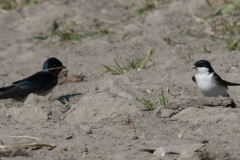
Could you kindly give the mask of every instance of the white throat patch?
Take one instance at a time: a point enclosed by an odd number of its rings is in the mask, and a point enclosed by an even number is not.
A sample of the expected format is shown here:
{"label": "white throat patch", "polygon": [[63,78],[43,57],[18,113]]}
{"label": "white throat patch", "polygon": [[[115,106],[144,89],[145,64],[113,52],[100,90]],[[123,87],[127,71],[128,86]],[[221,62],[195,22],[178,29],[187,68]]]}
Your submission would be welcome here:
{"label": "white throat patch", "polygon": [[204,75],[205,74],[209,74],[209,68],[203,67],[197,67],[196,70],[197,74]]}

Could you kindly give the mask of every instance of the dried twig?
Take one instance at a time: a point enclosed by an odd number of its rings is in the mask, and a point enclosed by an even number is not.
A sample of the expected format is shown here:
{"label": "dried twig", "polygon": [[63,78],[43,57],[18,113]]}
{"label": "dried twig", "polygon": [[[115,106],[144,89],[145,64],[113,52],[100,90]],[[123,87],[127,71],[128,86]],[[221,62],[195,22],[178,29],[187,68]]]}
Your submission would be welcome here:
{"label": "dried twig", "polygon": [[67,67],[62,66],[64,67],[58,67],[49,69],[41,70],[42,71],[52,70],[59,69],[65,69]]}
{"label": "dried twig", "polygon": [[99,155],[96,155],[94,156],[98,158],[102,160],[104,159]]}
{"label": "dried twig", "polygon": [[205,24],[206,26],[208,23],[206,21],[194,15],[190,15],[197,21],[195,22],[200,22]]}
{"label": "dried twig", "polygon": [[42,138],[35,137],[27,136],[10,136],[8,137],[19,138],[28,138],[38,140],[42,140]]}
{"label": "dried twig", "polygon": [[53,148],[57,146],[54,144],[45,144],[37,143],[33,143],[31,144],[22,144],[13,146],[5,145],[0,145],[0,150],[8,149],[17,148],[25,148],[30,147],[28,148],[33,147],[48,147]]}
{"label": "dried twig", "polygon": [[145,90],[149,93],[150,93],[152,92],[147,89]]}
{"label": "dried twig", "polygon": [[61,84],[76,82],[74,83],[79,82],[80,82],[84,80],[85,76],[82,74],[78,74],[80,75],[73,75],[64,79],[57,84],[59,85],[63,85]]}

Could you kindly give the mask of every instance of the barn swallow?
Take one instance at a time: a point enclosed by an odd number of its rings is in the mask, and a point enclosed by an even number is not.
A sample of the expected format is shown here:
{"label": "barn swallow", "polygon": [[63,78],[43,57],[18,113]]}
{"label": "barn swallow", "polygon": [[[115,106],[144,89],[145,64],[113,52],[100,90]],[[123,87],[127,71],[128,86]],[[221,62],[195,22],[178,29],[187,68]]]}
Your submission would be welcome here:
{"label": "barn swallow", "polygon": [[204,60],[200,60],[195,63],[193,68],[196,69],[196,73],[197,72],[192,78],[192,79],[197,85],[199,89],[200,89],[204,96],[211,97],[229,97],[229,95],[227,92],[228,86],[240,86],[240,84],[236,83],[232,83],[224,80],[215,72],[208,61]]}
{"label": "barn swallow", "polygon": [[64,67],[63,65],[61,61],[60,62],[57,58],[51,57],[53,58],[50,58],[44,63],[42,71],[40,71],[29,77],[22,80],[17,81],[11,84],[13,84],[13,85],[6,87],[0,88],[0,99],[4,99],[11,98],[17,100],[25,100],[29,94],[34,93],[38,95],[44,96],[48,94],[54,89],[58,82],[58,75],[61,71],[62,69],[66,69],[65,65]]}

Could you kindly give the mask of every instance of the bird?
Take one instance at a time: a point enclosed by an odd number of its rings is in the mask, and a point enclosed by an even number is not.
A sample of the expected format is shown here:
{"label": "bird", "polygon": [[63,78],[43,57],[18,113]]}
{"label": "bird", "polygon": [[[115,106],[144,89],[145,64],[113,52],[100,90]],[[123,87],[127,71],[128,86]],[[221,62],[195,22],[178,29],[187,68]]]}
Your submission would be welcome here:
{"label": "bird", "polygon": [[20,101],[24,101],[27,97],[29,94],[33,93],[38,95],[45,96],[51,92],[54,89],[58,82],[58,75],[61,71],[62,69],[66,69],[65,65],[64,67],[61,61],[54,57],[47,59],[44,64],[42,70],[36,73],[31,76],[21,80],[12,83],[12,85],[6,87],[0,88],[0,99],[7,99],[9,98],[14,99]]}
{"label": "bird", "polygon": [[229,97],[229,95],[227,92],[228,86],[240,86],[240,84],[236,83],[232,83],[224,80],[214,71],[210,63],[206,60],[198,60],[194,65],[193,69],[197,70],[196,71],[196,73],[192,78],[192,79],[197,85],[199,89],[200,89],[204,96],[209,97]]}

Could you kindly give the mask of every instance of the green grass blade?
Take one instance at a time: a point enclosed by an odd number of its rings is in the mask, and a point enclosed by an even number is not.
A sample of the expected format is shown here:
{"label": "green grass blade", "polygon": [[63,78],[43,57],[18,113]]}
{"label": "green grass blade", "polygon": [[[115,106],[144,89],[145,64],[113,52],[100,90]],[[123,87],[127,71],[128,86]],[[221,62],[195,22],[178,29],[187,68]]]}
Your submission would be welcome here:
{"label": "green grass blade", "polygon": [[206,4],[207,3],[209,7],[213,7],[212,6],[209,0],[206,0]]}
{"label": "green grass blade", "polygon": [[64,98],[63,97],[62,101],[64,104],[69,105],[70,104],[69,101],[68,101]]}
{"label": "green grass blade", "polygon": [[125,64],[120,60],[119,59],[120,63],[115,59],[114,60],[117,66],[116,65],[116,69],[113,69],[110,67],[103,65],[107,70],[104,72],[108,72],[114,75],[120,74],[124,74],[123,73],[124,70],[129,71],[132,69],[139,69],[137,68],[143,69],[147,69],[153,66],[154,66],[154,64],[149,66],[147,66],[147,64],[150,58],[150,56],[152,52],[149,48],[148,53],[145,58],[140,58],[128,60],[130,59],[126,58],[127,64]]}
{"label": "green grass blade", "polygon": [[208,16],[203,19],[212,19],[217,16],[222,15],[222,10],[224,9],[220,9],[215,13],[211,14]]}
{"label": "green grass blade", "polygon": [[163,105],[162,100],[159,96],[160,104],[161,105]]}
{"label": "green grass blade", "polygon": [[128,61],[129,68],[131,68],[131,61],[130,63],[129,59],[126,58],[127,63]]}
{"label": "green grass blade", "polygon": [[141,69],[145,69],[147,64],[149,60],[149,58],[152,52],[151,48],[149,46],[149,49],[147,55],[145,59],[145,61]]}
{"label": "green grass blade", "polygon": [[162,92],[162,101],[164,106],[166,106],[164,94],[162,89],[161,88]]}
{"label": "green grass blade", "polygon": [[152,103],[151,102],[146,100],[143,98],[141,99],[137,99],[139,100],[144,104],[146,105],[148,109],[144,110],[146,111],[149,111],[154,110],[156,105]]}
{"label": "green grass blade", "polygon": [[148,69],[154,66],[154,64],[151,65],[143,69]]}
{"label": "green grass blade", "polygon": [[120,60],[121,64],[123,65],[122,70],[130,71],[130,68],[125,66],[123,62]]}
{"label": "green grass blade", "polygon": [[205,53],[210,53],[212,52],[207,50],[205,45],[203,45]]}
{"label": "green grass blade", "polygon": [[188,36],[193,37],[198,37],[196,35],[192,33],[188,30],[186,33]]}
{"label": "green grass blade", "polygon": [[45,40],[49,37],[47,36],[37,36],[33,37],[33,38],[41,40]]}
{"label": "green grass blade", "polygon": [[123,75],[123,73],[122,69],[116,60],[114,58],[115,63],[117,64],[118,68]]}
{"label": "green grass blade", "polygon": [[108,72],[114,75],[120,75],[122,73],[120,71],[116,70],[113,69],[105,65],[102,66],[106,68],[106,71],[104,72]]}
{"label": "green grass blade", "polygon": [[140,65],[142,61],[142,59],[137,59],[137,60],[133,62],[132,67],[133,69],[137,69],[140,68]]}

